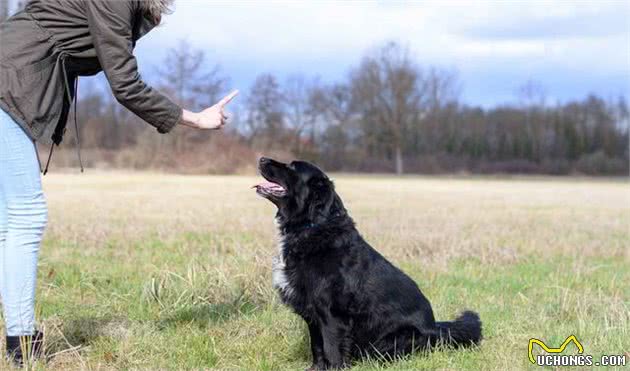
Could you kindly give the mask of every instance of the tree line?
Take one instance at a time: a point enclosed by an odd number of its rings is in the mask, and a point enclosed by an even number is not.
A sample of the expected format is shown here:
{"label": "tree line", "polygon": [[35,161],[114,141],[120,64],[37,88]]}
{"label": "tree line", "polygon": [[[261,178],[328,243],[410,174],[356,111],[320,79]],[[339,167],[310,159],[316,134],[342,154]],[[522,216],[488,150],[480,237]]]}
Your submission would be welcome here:
{"label": "tree line", "polygon": [[[461,83],[455,70],[419,65],[404,46],[390,41],[367,53],[342,81],[326,83],[315,77],[295,75],[281,81],[271,73],[261,73],[237,101],[229,131],[219,134],[181,130],[175,135],[157,137],[101,89],[92,89],[81,96],[78,117],[83,127],[81,134],[84,147],[116,151],[124,148],[136,167],[164,167],[188,171],[187,166],[210,172],[236,171],[262,153],[275,154],[281,157],[313,160],[332,171],[416,173],[468,172],[479,173],[522,173],[614,175],[628,174],[629,111],[625,96],[609,100],[592,94],[579,100],[550,104],[541,83],[529,80],[517,89],[514,102],[487,109],[462,103],[460,99]],[[228,79],[219,66],[208,67],[203,53],[182,40],[180,45],[170,50],[158,69],[158,88],[183,106],[200,109],[214,103],[230,88]],[[190,152],[198,146],[213,158],[196,159]],[[215,164],[209,169],[204,169],[203,161]],[[133,157],[134,150],[143,155]]]}

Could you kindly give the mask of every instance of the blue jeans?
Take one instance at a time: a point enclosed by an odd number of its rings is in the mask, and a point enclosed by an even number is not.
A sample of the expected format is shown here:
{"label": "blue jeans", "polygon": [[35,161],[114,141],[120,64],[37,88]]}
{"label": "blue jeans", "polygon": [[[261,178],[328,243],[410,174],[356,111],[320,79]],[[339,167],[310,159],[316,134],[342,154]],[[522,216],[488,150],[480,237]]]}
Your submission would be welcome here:
{"label": "blue jeans", "polygon": [[4,314],[7,336],[33,335],[34,329],[34,305],[38,256],[40,245],[47,221],[47,207],[42,189],[39,163],[34,143],[12,118],[0,109],[0,293]]}

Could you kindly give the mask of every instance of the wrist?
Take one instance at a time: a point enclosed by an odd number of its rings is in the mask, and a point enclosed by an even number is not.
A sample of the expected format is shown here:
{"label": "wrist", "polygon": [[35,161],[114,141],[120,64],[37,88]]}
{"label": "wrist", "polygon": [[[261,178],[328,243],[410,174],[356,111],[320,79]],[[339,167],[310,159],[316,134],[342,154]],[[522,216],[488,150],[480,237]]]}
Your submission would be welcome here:
{"label": "wrist", "polygon": [[189,111],[185,109],[184,109],[182,113],[182,115],[179,124],[184,125],[189,127],[198,128],[199,126],[199,118],[197,113]]}

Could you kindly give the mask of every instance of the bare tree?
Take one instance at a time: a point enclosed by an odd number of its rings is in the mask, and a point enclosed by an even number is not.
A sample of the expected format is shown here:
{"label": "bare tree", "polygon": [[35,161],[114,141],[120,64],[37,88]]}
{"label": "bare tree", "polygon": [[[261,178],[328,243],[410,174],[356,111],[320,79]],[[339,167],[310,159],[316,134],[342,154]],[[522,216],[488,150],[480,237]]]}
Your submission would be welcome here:
{"label": "bare tree", "polygon": [[267,149],[275,147],[283,142],[283,136],[285,128],[285,112],[283,104],[283,96],[276,78],[274,75],[267,73],[258,76],[251,87],[248,95],[245,101],[246,109],[248,116],[246,120],[246,134],[251,145],[260,145]]}
{"label": "bare tree", "polygon": [[443,69],[432,67],[422,77],[421,87],[424,91],[422,95],[424,100],[423,104],[427,110],[438,110],[458,100],[461,91],[461,87],[458,76],[457,71],[452,69]]}
{"label": "bare tree", "polygon": [[539,162],[542,159],[545,148],[553,145],[553,131],[549,130],[545,132],[545,128],[550,126],[545,124],[544,112],[546,104],[546,89],[540,82],[533,80],[528,80],[516,90],[516,94],[519,104],[524,112],[525,127],[526,135],[524,139],[528,148],[528,152],[531,153],[530,157]]}
{"label": "bare tree", "polygon": [[157,70],[162,79],[161,86],[174,94],[173,98],[181,105],[192,106],[195,100],[194,91],[204,59],[204,55],[203,51],[192,48],[188,41],[184,39],[179,42],[178,46],[169,50],[162,64]]}
{"label": "bare tree", "polygon": [[286,113],[286,122],[293,135],[293,152],[298,155],[303,153],[304,148],[303,141],[307,138],[303,137],[308,133],[311,145],[314,140],[315,134],[315,128],[320,112],[318,105],[318,83],[316,79],[310,81],[302,75],[293,75],[288,78],[283,89],[283,95]]}
{"label": "bare tree", "polygon": [[[354,136],[356,136],[356,130],[353,130],[352,124],[357,120],[353,120],[354,110],[352,103],[352,97],[351,90],[348,84],[340,83],[336,83],[316,90],[312,97],[313,104],[322,115],[324,124],[326,125],[323,131],[320,146],[320,150],[324,155],[321,160],[327,168],[334,170],[342,170],[346,167],[355,167],[354,163],[358,156],[351,155]],[[362,151],[361,147],[357,150]]]}
{"label": "bare tree", "polygon": [[[215,104],[218,100],[220,93],[224,91],[227,80],[222,74],[219,66],[215,65],[208,71],[206,67],[204,51],[191,47],[188,41],[184,39],[179,42],[178,46],[169,50],[161,66],[156,69],[161,77],[160,88],[171,96],[180,106],[197,109]],[[198,137],[207,137],[209,133],[198,131],[187,131],[179,135],[169,136],[169,138],[161,138],[161,140],[169,140],[176,151],[182,151],[185,142]]]}
{"label": "bare tree", "polygon": [[381,139],[386,138],[386,142],[394,154],[396,174],[404,173],[403,157],[403,147],[408,128],[412,125],[419,113],[421,93],[420,88],[420,73],[418,68],[411,59],[407,49],[394,42],[389,42],[374,53],[365,57],[357,70],[353,71],[352,78],[352,92],[354,101],[360,108],[363,121],[371,126],[373,133],[378,134],[386,130],[384,136],[380,134]]}
{"label": "bare tree", "polygon": [[630,110],[626,99],[623,95],[619,95],[616,102],[612,102],[611,104],[614,108],[615,116],[615,121],[617,122],[617,126],[620,130],[624,131],[628,131],[630,128]]}
{"label": "bare tree", "polygon": [[313,97],[315,107],[323,113],[327,122],[334,125],[343,125],[349,122],[354,112],[354,108],[352,105],[352,93],[350,88],[348,85],[341,83],[337,83],[318,89],[314,92]]}
{"label": "bare tree", "polygon": [[520,104],[525,107],[544,107],[546,103],[546,96],[547,92],[545,87],[539,82],[534,80],[529,80],[517,88],[516,93],[517,99]]}
{"label": "bare tree", "polygon": [[410,146],[421,152],[434,152],[444,139],[442,135],[449,135],[447,126],[446,117],[453,115],[453,111],[457,106],[461,88],[456,70],[442,69],[431,66],[428,71],[420,76],[420,91],[421,105],[417,119],[418,124],[411,130],[409,137],[412,142]]}
{"label": "bare tree", "polygon": [[201,75],[198,79],[197,83],[192,85],[192,91],[196,97],[195,108],[200,109],[214,105],[222,98],[222,95],[225,91],[225,87],[229,84],[229,79],[223,75],[221,68],[216,64],[209,72],[201,74]]}

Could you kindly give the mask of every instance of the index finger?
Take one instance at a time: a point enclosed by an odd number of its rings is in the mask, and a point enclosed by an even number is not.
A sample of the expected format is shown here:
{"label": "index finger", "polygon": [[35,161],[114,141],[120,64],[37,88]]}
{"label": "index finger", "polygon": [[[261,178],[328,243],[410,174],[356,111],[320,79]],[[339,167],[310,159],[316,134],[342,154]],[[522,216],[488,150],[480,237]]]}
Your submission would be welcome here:
{"label": "index finger", "polygon": [[239,91],[237,90],[233,90],[233,91],[219,101],[218,105],[224,106],[227,104],[235,97],[239,94]]}

